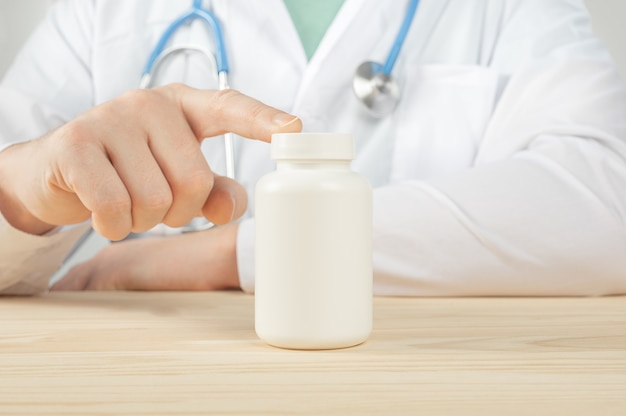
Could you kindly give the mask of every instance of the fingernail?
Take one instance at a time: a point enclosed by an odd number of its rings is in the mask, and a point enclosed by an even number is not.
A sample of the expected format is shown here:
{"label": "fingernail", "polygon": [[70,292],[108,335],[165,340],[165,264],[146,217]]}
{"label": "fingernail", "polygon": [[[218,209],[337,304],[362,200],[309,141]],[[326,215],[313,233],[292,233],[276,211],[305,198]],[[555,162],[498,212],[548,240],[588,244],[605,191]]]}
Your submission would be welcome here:
{"label": "fingernail", "polygon": [[295,116],[285,113],[279,113],[274,117],[273,122],[277,127],[284,127],[295,122],[300,119],[296,116]]}

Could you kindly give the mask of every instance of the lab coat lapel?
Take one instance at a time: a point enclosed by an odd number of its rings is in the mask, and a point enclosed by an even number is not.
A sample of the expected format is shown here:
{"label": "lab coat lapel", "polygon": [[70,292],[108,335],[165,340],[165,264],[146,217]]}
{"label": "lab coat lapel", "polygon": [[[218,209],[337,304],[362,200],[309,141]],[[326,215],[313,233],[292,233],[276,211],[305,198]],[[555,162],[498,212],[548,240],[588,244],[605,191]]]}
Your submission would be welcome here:
{"label": "lab coat lapel", "polygon": [[231,78],[231,86],[255,98],[288,111],[292,108],[293,100],[307,64],[307,60],[296,30],[289,14],[282,0],[251,1],[247,0],[215,0],[212,7],[223,23],[223,30],[230,62]]}
{"label": "lab coat lapel", "polygon": [[[385,2],[366,0],[346,0],[321,42],[305,71],[294,104],[293,111],[303,116],[306,128],[321,130],[330,127],[321,118],[327,117],[331,103],[349,103],[356,106],[355,111],[360,111],[360,104],[352,95],[352,81],[356,68],[365,61],[375,61],[384,63],[405,15],[407,6],[407,2]],[[401,62],[408,56],[420,55],[426,46],[433,30],[435,22],[421,20],[419,8],[412,26],[402,52],[394,75],[400,82],[403,75]],[[439,15],[447,6],[449,0],[423,1],[419,7],[435,9],[430,15]]]}
{"label": "lab coat lapel", "polygon": [[308,65],[305,70],[299,90],[294,103],[294,111],[305,116],[324,113],[319,107],[329,98],[328,94],[347,87],[351,89],[351,79],[357,65],[371,54],[372,45],[377,44],[384,31],[386,13],[383,13],[384,6],[379,2],[364,0],[346,0],[344,4],[331,24]]}

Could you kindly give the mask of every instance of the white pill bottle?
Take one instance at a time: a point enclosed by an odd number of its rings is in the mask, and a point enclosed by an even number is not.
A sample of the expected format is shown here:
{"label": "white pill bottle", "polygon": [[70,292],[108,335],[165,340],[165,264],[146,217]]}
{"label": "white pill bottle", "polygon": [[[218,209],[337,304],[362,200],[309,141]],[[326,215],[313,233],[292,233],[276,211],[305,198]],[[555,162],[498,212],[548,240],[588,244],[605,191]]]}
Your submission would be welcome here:
{"label": "white pill bottle", "polygon": [[274,134],[271,145],[271,154],[277,166],[275,171],[261,178],[256,187],[255,204],[256,237],[255,248],[255,326],[258,336],[270,345],[293,349],[328,349],[349,347],[365,342],[372,330],[372,193],[369,182],[349,168],[354,155],[354,141],[352,135],[309,133]]}

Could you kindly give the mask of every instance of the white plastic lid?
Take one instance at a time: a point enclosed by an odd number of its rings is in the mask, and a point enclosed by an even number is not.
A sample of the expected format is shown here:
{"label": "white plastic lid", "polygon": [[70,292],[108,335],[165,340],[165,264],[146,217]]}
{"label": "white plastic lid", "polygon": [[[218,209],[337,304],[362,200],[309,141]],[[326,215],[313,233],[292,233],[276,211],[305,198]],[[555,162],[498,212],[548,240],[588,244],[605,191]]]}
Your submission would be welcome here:
{"label": "white plastic lid", "polygon": [[278,133],[272,135],[271,148],[271,156],[273,160],[294,159],[316,159],[339,160],[352,160],[354,156],[354,140],[352,135],[348,134],[322,133]]}

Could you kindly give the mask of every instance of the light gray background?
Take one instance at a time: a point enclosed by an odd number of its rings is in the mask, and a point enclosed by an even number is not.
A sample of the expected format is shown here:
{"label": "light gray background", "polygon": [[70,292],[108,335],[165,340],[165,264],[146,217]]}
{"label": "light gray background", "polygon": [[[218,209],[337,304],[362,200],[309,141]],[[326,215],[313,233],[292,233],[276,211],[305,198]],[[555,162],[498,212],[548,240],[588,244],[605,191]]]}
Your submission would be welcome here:
{"label": "light gray background", "polygon": [[[46,9],[54,0],[0,0],[0,74],[3,74],[5,70],[31,31],[44,14]],[[605,41],[619,66],[622,75],[626,80],[626,28],[624,28],[624,21],[626,17],[626,0],[585,0],[593,18],[594,30],[599,37]]]}

